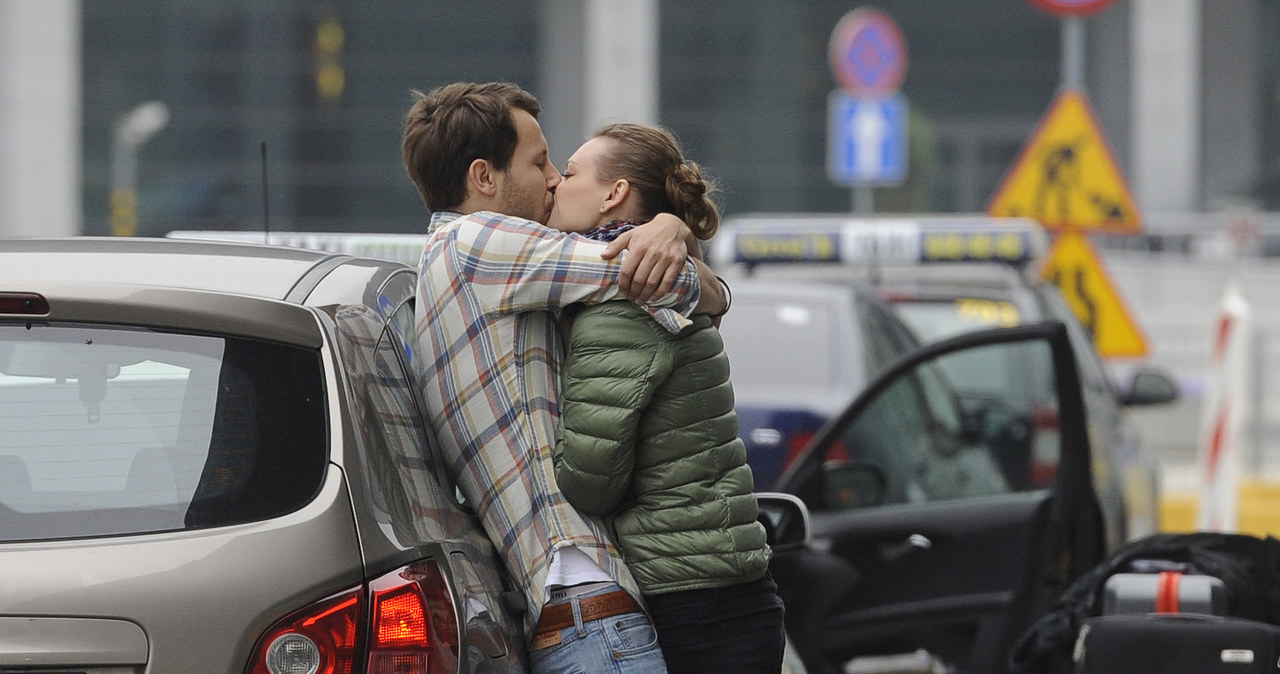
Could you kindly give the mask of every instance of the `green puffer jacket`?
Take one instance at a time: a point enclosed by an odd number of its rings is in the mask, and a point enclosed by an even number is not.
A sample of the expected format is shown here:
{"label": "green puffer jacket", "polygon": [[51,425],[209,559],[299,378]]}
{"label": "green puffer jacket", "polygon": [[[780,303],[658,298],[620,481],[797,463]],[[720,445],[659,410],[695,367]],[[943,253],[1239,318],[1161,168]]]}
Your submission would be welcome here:
{"label": "green puffer jacket", "polygon": [[753,491],[753,478],[739,433],[727,358],[719,332],[707,316],[695,316],[693,325],[673,336],[630,301],[614,301],[582,309],[574,321],[564,368],[555,467],[558,484],[568,500],[583,512],[607,518],[629,567],[645,595],[724,586],[755,580],[766,574],[770,554]]}

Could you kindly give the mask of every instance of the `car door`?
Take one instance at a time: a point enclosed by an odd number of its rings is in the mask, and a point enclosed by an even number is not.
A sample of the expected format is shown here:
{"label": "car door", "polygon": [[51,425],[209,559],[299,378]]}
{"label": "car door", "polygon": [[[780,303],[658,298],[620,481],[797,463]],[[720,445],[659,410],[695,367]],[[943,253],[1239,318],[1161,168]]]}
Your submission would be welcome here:
{"label": "car door", "polygon": [[[887,656],[924,651],[960,672],[1003,672],[1009,648],[1034,617],[1046,610],[1071,580],[1103,559],[1101,520],[1090,478],[1090,451],[1078,370],[1065,327],[1056,322],[971,333],[921,348],[892,365],[818,435],[778,484],[778,490],[798,496],[811,511],[812,544],[777,556],[772,570],[786,604],[788,630],[811,671],[842,671],[843,663],[860,656]],[[990,387],[981,368],[950,367],[947,362],[989,350],[1016,350],[1039,352],[1036,366],[1053,374],[1057,426],[1047,430],[998,396],[972,394]],[[1045,462],[1056,468],[1046,477]]]}

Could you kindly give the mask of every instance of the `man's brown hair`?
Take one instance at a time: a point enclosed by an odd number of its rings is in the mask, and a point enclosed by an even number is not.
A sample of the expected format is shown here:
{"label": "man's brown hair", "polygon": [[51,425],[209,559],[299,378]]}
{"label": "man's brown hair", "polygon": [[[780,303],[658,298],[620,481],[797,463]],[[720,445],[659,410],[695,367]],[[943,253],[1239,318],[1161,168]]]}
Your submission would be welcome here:
{"label": "man's brown hair", "polygon": [[478,84],[462,82],[440,86],[425,94],[415,89],[412,93],[415,100],[404,120],[402,147],[402,158],[409,176],[417,187],[428,210],[433,212],[459,206],[466,198],[466,176],[472,162],[478,159],[488,160],[497,172],[507,171],[519,140],[512,114],[515,109],[526,111],[536,118],[540,112],[540,104],[534,96],[515,84],[500,82]]}

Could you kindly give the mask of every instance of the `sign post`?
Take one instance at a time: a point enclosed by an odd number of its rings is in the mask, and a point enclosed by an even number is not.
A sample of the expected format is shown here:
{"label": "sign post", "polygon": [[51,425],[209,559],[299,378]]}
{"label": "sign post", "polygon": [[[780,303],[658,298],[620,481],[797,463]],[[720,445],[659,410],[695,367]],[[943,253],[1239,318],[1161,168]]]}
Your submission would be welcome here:
{"label": "sign post", "polygon": [[853,211],[861,213],[874,212],[874,186],[899,185],[906,177],[907,155],[907,108],[905,100],[897,93],[906,73],[906,49],[900,30],[890,17],[879,10],[863,7],[848,12],[837,24],[830,38],[828,54],[834,78],[842,86],[829,95],[827,168],[829,177],[834,183],[853,186]]}

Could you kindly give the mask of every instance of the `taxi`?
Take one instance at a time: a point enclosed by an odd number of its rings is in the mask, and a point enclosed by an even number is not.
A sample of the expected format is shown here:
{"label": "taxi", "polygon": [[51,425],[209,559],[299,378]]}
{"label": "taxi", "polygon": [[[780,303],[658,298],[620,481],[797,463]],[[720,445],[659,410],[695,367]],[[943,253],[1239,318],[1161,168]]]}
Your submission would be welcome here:
{"label": "taxi", "polygon": [[[1140,436],[1124,414],[1125,407],[1169,403],[1178,395],[1171,377],[1147,366],[1122,385],[1112,380],[1085,331],[1053,285],[1040,279],[1037,268],[1049,249],[1049,236],[1036,222],[1026,219],[963,215],[860,218],[835,214],[762,214],[728,219],[713,244],[708,261],[720,272],[753,284],[801,283],[853,288],[880,299],[919,342],[930,342],[979,329],[1056,320],[1067,326],[1079,368],[1094,451],[1092,475],[1104,510],[1108,548],[1156,531],[1159,466],[1142,447]],[[1050,387],[1048,374],[1015,351],[996,359],[962,361],[956,366],[982,370],[988,377],[972,394],[1002,397],[1001,403],[1028,421],[1028,448],[1057,433],[1057,419],[1049,406],[1042,404]],[[733,324],[727,315],[723,328],[735,375],[754,366],[734,356]],[[1038,461],[1031,459],[1039,480],[1051,480],[1057,467],[1050,461]],[[820,353],[832,366],[851,357],[848,353],[819,352],[796,345],[809,354]],[[863,347],[847,341],[839,349],[856,353]],[[751,445],[751,430],[744,426],[743,437]],[[789,345],[777,341],[774,349],[785,352]]]}

